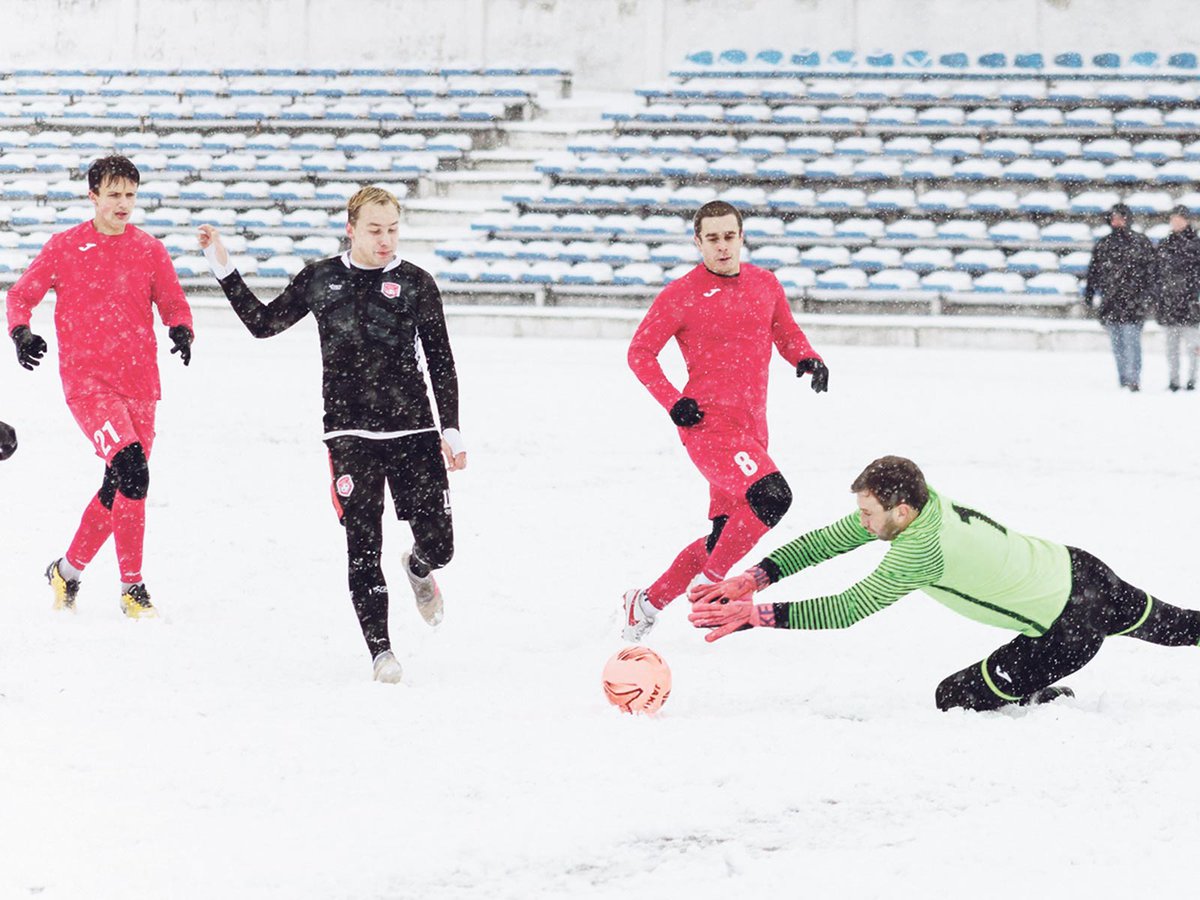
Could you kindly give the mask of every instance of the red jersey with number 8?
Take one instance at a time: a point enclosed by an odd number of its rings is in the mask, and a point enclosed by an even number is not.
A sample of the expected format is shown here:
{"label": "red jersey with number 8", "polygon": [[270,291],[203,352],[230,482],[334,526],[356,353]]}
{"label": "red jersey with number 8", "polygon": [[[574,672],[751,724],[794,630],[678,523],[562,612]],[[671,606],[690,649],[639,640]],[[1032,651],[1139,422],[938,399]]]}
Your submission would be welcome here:
{"label": "red jersey with number 8", "polygon": [[[714,416],[740,424],[765,445],[767,438],[766,413],[767,386],[772,345],[793,367],[804,358],[820,358],[794,320],[781,284],[770,271],[743,262],[737,276],[718,276],[701,264],[665,288],[654,301],[634,335],[628,351],[629,366],[658,402],[668,411],[683,396],[694,398],[707,417]],[[681,392],[669,382],[657,358],[663,347],[674,336],[687,366],[688,382]]]}
{"label": "red jersey with number 8", "polygon": [[110,393],[137,400],[158,400],[161,395],[152,307],[157,305],[160,318],[167,328],[182,324],[192,328],[192,315],[167,250],[159,240],[129,224],[121,235],[101,235],[90,221],[53,236],[7,295],[8,332],[30,322],[32,311],[51,288],[56,292],[55,318],[61,379],[67,399],[93,393]]}

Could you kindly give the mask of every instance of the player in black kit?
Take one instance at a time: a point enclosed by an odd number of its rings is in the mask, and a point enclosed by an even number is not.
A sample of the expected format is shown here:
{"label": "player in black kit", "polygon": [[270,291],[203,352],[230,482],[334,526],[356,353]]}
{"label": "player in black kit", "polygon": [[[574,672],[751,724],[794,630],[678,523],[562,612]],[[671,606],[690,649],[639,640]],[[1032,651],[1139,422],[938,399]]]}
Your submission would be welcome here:
{"label": "player in black kit", "polygon": [[[430,274],[397,256],[399,202],[389,191],[367,186],[350,198],[347,208],[349,251],[304,267],[273,302],[261,304],[232,264],[215,228],[201,226],[199,242],[235,312],[255,338],[276,335],[312,313],[317,320],[323,360],[324,437],[330,456],[334,505],[346,530],[350,592],[370,652],[376,681],[399,682],[403,672],[391,648],[388,627],[388,590],[380,564],[385,483],[389,486],[398,517],[411,523],[415,546],[402,559],[422,616],[431,626],[440,623],[444,604],[432,571],[448,564],[454,551],[447,471],[465,468],[466,454],[459,430],[457,377],[438,290]],[[435,422],[417,349],[418,341],[424,353],[442,430]]]}
{"label": "player in black kit", "polygon": [[3,422],[0,422],[0,460],[6,459],[14,453],[17,447],[17,439],[15,429]]}

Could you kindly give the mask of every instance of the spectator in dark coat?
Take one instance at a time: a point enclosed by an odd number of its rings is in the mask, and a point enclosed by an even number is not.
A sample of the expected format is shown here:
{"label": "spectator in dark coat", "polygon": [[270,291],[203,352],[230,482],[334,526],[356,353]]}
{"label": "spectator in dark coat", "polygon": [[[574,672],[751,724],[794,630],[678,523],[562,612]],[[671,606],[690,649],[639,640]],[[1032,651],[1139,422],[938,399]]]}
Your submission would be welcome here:
{"label": "spectator in dark coat", "polygon": [[[1108,219],[1113,231],[1096,242],[1088,270],[1084,298],[1085,306],[1097,309],[1099,319],[1109,332],[1121,386],[1137,392],[1140,388],[1141,356],[1141,334],[1145,318],[1157,293],[1157,260],[1154,246],[1145,236],[1131,229],[1132,213],[1125,204],[1117,204],[1112,209]],[[1098,307],[1093,306],[1096,295],[1100,297]]]}
{"label": "spectator in dark coat", "polygon": [[1180,348],[1181,342],[1188,359],[1187,390],[1195,390],[1200,346],[1200,243],[1189,222],[1190,211],[1182,205],[1173,209],[1169,220],[1172,233],[1157,246],[1160,288],[1156,313],[1157,320],[1165,329],[1170,391],[1178,391],[1180,387]]}

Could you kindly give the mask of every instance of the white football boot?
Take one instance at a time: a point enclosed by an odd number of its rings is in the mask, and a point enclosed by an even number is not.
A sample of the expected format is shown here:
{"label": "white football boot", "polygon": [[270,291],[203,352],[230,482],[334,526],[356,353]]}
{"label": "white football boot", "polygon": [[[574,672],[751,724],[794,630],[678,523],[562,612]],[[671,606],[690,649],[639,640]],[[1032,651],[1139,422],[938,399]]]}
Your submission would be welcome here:
{"label": "white football boot", "polygon": [[623,594],[623,621],[622,636],[624,640],[634,643],[639,643],[652,628],[659,610],[652,606],[645,589],[633,589]]}
{"label": "white football boot", "polygon": [[422,578],[415,575],[410,568],[411,552],[402,555],[402,564],[414,594],[417,608],[425,622],[431,626],[437,626],[442,621],[444,613],[443,597],[432,572]]}
{"label": "white football boot", "polygon": [[373,677],[376,682],[393,684],[402,682],[403,673],[401,665],[391,650],[385,650],[375,657],[373,663]]}

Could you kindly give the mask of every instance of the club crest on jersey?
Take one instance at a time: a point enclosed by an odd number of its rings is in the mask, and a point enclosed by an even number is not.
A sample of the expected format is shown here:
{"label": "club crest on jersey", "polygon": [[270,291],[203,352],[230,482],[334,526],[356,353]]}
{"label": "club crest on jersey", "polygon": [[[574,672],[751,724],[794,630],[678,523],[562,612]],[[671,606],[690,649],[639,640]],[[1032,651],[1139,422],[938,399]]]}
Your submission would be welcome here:
{"label": "club crest on jersey", "polygon": [[393,282],[383,282],[381,285],[381,291],[388,299],[395,299],[401,294],[401,288],[400,284]]}
{"label": "club crest on jersey", "polygon": [[339,477],[336,481],[336,490],[338,495],[342,497],[349,497],[352,493],[354,489],[354,482],[352,476],[347,474]]}

